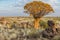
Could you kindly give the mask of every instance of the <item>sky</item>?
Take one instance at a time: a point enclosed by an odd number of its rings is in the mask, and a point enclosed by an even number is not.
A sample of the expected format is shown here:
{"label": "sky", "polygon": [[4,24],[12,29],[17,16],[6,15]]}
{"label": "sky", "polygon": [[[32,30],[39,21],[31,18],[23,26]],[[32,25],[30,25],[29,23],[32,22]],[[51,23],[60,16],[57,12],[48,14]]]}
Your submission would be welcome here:
{"label": "sky", "polygon": [[[28,14],[24,13],[24,5],[29,2],[36,1],[36,0],[0,0],[0,16],[30,16]],[[60,0],[37,0],[38,1],[42,1],[51,5],[53,8],[55,12],[47,15],[45,16],[60,16]]]}

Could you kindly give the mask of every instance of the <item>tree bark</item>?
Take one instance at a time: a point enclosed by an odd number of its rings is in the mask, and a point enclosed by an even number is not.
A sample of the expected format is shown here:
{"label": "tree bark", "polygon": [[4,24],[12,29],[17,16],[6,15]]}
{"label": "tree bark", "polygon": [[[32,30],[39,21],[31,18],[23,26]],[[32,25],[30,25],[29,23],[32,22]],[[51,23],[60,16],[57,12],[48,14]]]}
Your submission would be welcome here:
{"label": "tree bark", "polygon": [[35,18],[34,23],[34,28],[37,29],[39,28],[40,24],[39,25],[40,19],[41,18]]}

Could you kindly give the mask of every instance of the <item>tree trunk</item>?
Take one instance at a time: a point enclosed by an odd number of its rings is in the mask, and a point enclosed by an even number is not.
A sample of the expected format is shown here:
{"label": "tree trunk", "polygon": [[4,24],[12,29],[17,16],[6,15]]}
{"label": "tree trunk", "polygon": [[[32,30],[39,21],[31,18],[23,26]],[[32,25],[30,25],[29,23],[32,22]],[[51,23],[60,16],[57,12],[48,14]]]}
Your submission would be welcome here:
{"label": "tree trunk", "polygon": [[40,18],[35,18],[34,23],[34,28],[37,29],[39,28],[40,24],[39,25]]}

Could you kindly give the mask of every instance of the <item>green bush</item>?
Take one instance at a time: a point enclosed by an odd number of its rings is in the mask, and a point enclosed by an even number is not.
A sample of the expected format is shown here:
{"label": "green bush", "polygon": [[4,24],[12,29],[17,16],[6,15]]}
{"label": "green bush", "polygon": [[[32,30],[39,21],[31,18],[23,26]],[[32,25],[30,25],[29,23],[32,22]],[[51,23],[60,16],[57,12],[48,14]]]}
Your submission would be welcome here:
{"label": "green bush", "polygon": [[46,21],[41,20],[40,23],[41,28],[47,28],[48,26]]}

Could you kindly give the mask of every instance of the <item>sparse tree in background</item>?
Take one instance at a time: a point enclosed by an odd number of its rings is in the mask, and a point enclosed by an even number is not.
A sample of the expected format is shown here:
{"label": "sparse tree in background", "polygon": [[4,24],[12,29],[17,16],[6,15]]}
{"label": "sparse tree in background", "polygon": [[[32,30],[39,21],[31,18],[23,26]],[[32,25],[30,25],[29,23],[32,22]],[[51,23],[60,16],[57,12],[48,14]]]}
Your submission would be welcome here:
{"label": "sparse tree in background", "polygon": [[49,14],[50,12],[54,12],[53,8],[48,4],[40,1],[32,1],[34,2],[27,3],[24,7],[24,8],[30,15],[31,16],[35,17],[34,18],[34,26],[37,30],[39,28],[39,24],[40,18],[44,16],[45,15]]}

